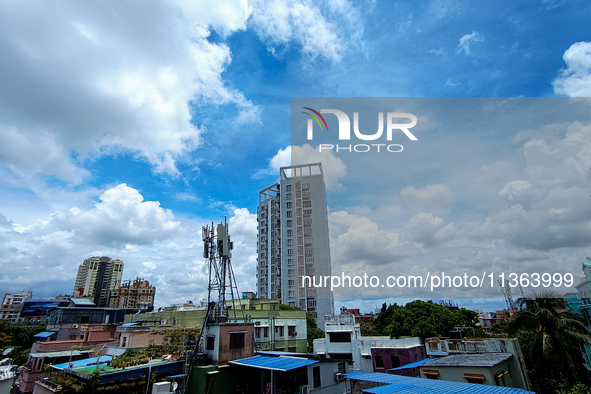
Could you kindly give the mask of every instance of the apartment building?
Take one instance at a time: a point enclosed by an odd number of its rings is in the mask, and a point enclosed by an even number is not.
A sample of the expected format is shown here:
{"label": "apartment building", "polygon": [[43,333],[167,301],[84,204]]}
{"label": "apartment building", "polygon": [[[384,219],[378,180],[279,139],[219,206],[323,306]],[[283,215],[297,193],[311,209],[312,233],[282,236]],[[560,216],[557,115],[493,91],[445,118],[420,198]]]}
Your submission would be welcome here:
{"label": "apartment building", "polygon": [[74,287],[73,297],[79,297],[91,299],[97,307],[109,307],[110,292],[117,289],[120,285],[124,265],[122,261],[117,259],[114,260],[108,257],[104,256],[102,257],[93,257],[86,259],[79,267]]}
{"label": "apartment building", "polygon": [[315,163],[280,168],[280,182],[259,191],[258,224],[258,245],[257,288],[258,298],[276,299],[285,304],[298,307],[311,312],[317,320],[319,327],[324,327],[324,315],[333,315],[334,307],[333,295],[330,288],[313,286],[309,281],[304,281],[304,277],[331,276],[331,265],[326,196],[323,171],[320,163]]}

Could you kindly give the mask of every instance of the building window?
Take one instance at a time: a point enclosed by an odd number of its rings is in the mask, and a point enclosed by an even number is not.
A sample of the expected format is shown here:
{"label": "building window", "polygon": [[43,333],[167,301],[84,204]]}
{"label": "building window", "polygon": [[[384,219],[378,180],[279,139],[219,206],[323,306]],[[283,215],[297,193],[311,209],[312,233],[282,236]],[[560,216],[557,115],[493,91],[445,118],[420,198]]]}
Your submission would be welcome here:
{"label": "building window", "polygon": [[345,374],[346,372],[346,366],[344,362],[343,363],[339,363],[338,366],[338,373]]}
{"label": "building window", "polygon": [[438,370],[428,370],[426,369],[421,372],[425,375],[425,376],[427,379],[431,379],[438,380],[439,372]]}
{"label": "building window", "polygon": [[[288,280],[288,286],[292,287],[295,286],[295,280]],[[288,270],[288,274],[289,272],[291,270]],[[293,271],[292,269],[291,271]]]}
{"label": "building window", "polygon": [[284,326],[276,326],[275,328],[275,332],[279,337],[283,337],[284,335]]}
{"label": "building window", "polygon": [[293,250],[291,249],[287,249],[287,255],[292,255],[293,254]]}
{"label": "building window", "polygon": [[466,373],[465,372],[463,376],[467,381],[469,383],[480,384],[484,384],[485,376],[482,374]]}
{"label": "building window", "polygon": [[292,209],[292,202],[287,202],[286,204],[286,208],[290,209],[291,207]]}
{"label": "building window", "polygon": [[291,193],[287,193],[286,195],[286,199],[289,200],[291,200]]}
{"label": "building window", "polygon": [[215,336],[207,336],[206,339],[206,345],[205,349],[208,350],[214,350],[215,344]]}
{"label": "building window", "polygon": [[286,217],[292,217],[292,211],[290,210],[286,212]]}
{"label": "building window", "polygon": [[254,330],[255,338],[260,339],[261,333],[261,328],[259,327],[255,327],[255,332]]}
{"label": "building window", "polygon": [[292,236],[292,230],[290,229],[291,230],[287,230],[287,236]]}
{"label": "building window", "polygon": [[291,191],[291,185],[286,185],[286,191]]}
{"label": "building window", "polygon": [[314,388],[318,388],[321,387],[320,367],[318,365],[317,367],[313,367],[313,386]]}
{"label": "building window", "polygon": [[309,200],[305,200],[307,201],[303,201],[303,207],[306,208],[310,208],[311,206],[311,201]]}
{"label": "building window", "polygon": [[286,226],[289,227],[293,226],[292,225],[292,221],[291,220],[287,220],[286,222]]}
{"label": "building window", "polygon": [[291,336],[296,336],[297,334],[296,330],[296,326],[288,326],[288,335]]}
{"label": "building window", "polygon": [[335,343],[351,342],[351,333],[349,332],[330,332],[329,335],[329,341]]}
{"label": "building window", "polygon": [[395,368],[400,367],[400,361],[399,356],[390,356],[391,362],[391,368]]}
{"label": "building window", "polygon": [[295,346],[293,347],[288,347],[288,352],[293,352],[294,354],[297,350]]}
{"label": "building window", "polygon": [[230,341],[229,348],[232,349],[240,349],[244,348],[244,342],[245,335],[244,331],[239,333],[230,333]]}
{"label": "building window", "polygon": [[269,336],[269,327],[263,327],[263,337],[268,338]]}
{"label": "building window", "polygon": [[374,361],[375,359],[375,368],[384,368],[384,365],[383,356],[375,356]]}

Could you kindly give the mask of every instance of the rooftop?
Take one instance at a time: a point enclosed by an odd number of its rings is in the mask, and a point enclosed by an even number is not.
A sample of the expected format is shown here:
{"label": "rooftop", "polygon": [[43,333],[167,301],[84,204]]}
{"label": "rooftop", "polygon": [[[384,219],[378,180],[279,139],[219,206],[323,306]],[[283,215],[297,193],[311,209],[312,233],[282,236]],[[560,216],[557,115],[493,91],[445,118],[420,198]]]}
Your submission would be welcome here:
{"label": "rooftop", "polygon": [[468,354],[452,355],[433,360],[422,364],[422,366],[429,367],[492,367],[512,357],[512,353],[487,353],[483,354]]}
{"label": "rooftop", "polygon": [[444,381],[394,375],[382,373],[371,373],[357,372],[344,375],[349,379],[388,384],[385,386],[376,387],[363,390],[364,393],[385,394],[395,393],[398,394],[422,394],[426,393],[435,394],[439,393],[444,394],[454,393],[455,394],[535,394],[532,392],[521,389],[487,385]]}
{"label": "rooftop", "polygon": [[284,372],[309,365],[318,363],[318,361],[304,358],[290,357],[285,357],[256,356],[248,358],[228,362],[234,365],[250,367],[261,369],[280,371]]}
{"label": "rooftop", "polygon": [[111,365],[107,365],[107,362],[112,360],[112,356],[104,356],[96,357],[75,361],[73,361],[71,367],[69,362],[51,366],[54,368],[66,371],[84,379],[89,379],[95,371],[99,371],[99,379],[100,383],[124,380],[132,378],[137,378],[148,375],[150,372],[164,374],[177,374],[183,372],[184,361],[175,360],[171,360],[160,358],[151,359],[148,363],[144,363],[137,365],[132,365],[125,368],[116,368]]}

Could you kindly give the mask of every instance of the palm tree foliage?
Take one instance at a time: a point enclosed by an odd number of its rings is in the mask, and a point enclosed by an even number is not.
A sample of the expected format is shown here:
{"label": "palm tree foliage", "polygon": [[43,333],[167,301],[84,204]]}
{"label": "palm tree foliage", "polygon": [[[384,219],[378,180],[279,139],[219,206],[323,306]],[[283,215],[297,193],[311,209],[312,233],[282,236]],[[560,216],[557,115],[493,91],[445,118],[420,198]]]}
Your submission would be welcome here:
{"label": "palm tree foliage", "polygon": [[574,384],[583,374],[583,361],[580,348],[586,343],[591,343],[591,337],[586,327],[575,313],[568,310],[565,300],[552,292],[543,292],[541,293],[534,293],[530,296],[521,298],[517,301],[521,312],[509,322],[509,335],[519,337],[530,373],[533,382],[545,381],[544,388],[539,392],[544,392],[548,385],[548,379],[555,382],[568,381]]}

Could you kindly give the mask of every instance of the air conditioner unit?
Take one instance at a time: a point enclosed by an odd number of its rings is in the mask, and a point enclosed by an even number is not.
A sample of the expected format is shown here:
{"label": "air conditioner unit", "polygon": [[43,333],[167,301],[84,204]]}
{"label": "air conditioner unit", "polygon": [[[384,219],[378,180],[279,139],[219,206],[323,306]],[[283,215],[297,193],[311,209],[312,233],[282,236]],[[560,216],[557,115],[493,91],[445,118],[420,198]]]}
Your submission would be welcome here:
{"label": "air conditioner unit", "polygon": [[300,390],[299,393],[302,394],[310,394],[311,392],[309,384],[304,386],[300,386]]}
{"label": "air conditioner unit", "polygon": [[335,372],[334,375],[334,380],[338,382],[342,382],[345,381],[345,377],[344,374],[337,372]]}

